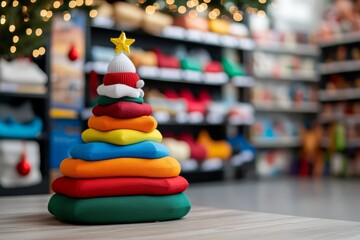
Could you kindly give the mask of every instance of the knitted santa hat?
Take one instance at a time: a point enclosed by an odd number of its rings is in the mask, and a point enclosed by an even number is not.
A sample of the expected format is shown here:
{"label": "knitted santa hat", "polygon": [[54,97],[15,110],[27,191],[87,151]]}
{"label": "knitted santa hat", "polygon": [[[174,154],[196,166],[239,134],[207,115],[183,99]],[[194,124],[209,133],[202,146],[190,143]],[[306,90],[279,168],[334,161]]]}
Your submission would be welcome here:
{"label": "knitted santa hat", "polygon": [[108,65],[107,72],[104,77],[103,81],[104,85],[123,84],[135,88],[140,88],[144,86],[144,81],[140,79],[139,75],[136,73],[136,69],[134,65],[128,57],[122,52],[118,54],[117,54]]}

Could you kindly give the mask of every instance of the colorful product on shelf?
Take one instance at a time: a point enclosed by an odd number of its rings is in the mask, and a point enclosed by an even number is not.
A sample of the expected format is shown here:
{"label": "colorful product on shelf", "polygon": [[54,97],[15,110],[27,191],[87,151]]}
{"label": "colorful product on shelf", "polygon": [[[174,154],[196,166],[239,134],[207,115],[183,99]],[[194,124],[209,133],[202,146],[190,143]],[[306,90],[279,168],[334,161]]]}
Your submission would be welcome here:
{"label": "colorful product on shelf", "polygon": [[281,150],[273,150],[269,151],[261,151],[257,154],[256,159],[256,170],[259,175],[259,176],[266,177],[270,177],[277,176],[290,173],[291,162],[292,162],[294,157],[291,151]]}
{"label": "colorful product on shelf", "polygon": [[36,185],[42,182],[42,175],[40,169],[40,150],[39,145],[36,141],[20,140],[0,140],[0,186],[6,188],[11,188],[28,187]]}
{"label": "colorful product on shelf", "polygon": [[[48,206],[49,212],[62,221],[86,224],[106,224],[162,221],[182,218],[190,211],[191,205],[189,200],[184,193],[188,185],[187,181],[179,176],[181,167],[178,161],[174,158],[169,156],[169,150],[161,143],[162,137],[161,133],[153,127],[157,125],[154,119],[149,116],[151,112],[151,107],[142,103],[137,103],[125,101],[121,101],[106,106],[115,104],[112,111],[99,114],[95,110],[89,121],[89,128],[83,132],[82,137],[85,143],[73,147],[71,151],[71,157],[63,160],[60,166],[60,171],[65,176],[54,181],[52,188],[56,193],[50,200]],[[115,74],[122,74],[124,69],[130,69],[132,73],[136,75],[135,68],[122,51],[129,53],[128,49],[133,40],[127,39],[123,32],[119,38],[111,39],[116,46],[116,53],[120,52],[109,64],[108,73]],[[116,112],[116,105],[119,109],[121,103],[124,107],[128,104],[138,112],[136,105],[141,109],[145,106],[149,111],[140,111],[136,116],[132,114],[125,116],[109,116],[109,112]],[[128,123],[132,121],[144,127],[134,126]],[[122,82],[109,85],[123,85],[128,83]],[[107,123],[100,123],[100,119],[106,119]],[[119,123],[110,124],[118,119]],[[131,97],[127,94],[123,97]]]}
{"label": "colorful product on shelf", "polygon": [[31,103],[27,101],[19,106],[15,106],[8,104],[0,104],[1,111],[0,114],[0,137],[23,138],[35,138],[40,135],[43,128],[43,122],[41,118],[35,115],[33,108]]}

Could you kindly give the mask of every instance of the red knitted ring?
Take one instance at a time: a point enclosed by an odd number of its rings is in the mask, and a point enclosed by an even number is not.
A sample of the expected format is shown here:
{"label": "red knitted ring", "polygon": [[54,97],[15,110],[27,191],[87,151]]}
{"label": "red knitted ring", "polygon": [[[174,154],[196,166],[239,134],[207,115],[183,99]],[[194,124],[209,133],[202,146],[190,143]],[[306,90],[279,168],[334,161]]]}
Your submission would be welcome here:
{"label": "red knitted ring", "polygon": [[140,79],[139,75],[137,73],[127,72],[120,72],[116,73],[106,73],[103,79],[103,81],[104,85],[123,84],[127,85],[131,87],[136,88],[136,84]]}

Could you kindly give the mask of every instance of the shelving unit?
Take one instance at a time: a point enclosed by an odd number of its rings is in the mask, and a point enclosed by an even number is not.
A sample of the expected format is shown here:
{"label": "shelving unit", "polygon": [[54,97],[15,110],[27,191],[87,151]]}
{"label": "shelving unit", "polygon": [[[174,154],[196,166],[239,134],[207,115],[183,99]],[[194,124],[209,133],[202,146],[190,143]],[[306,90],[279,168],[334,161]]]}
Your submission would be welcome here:
{"label": "shelving unit", "polygon": [[264,75],[264,76],[255,75],[254,77],[255,77],[257,81],[265,81],[263,82],[271,81],[275,81],[294,82],[312,82],[317,83],[319,80],[317,76],[311,76],[299,75],[295,75],[287,77],[280,77],[268,76]]}
{"label": "shelving unit", "polygon": [[296,43],[292,44],[285,44],[277,42],[269,42],[263,43],[259,42],[261,43],[257,43],[255,50],[265,52],[284,54],[288,54],[299,55],[317,57],[319,53],[317,46],[313,45]]}
{"label": "shelving unit", "polygon": [[360,134],[357,129],[360,129],[360,111],[358,110],[360,106],[360,86],[356,83],[360,77],[360,61],[355,52],[359,50],[360,38],[360,32],[355,33],[350,33],[339,35],[335,38],[331,40],[324,41],[320,43],[321,51],[320,66],[321,80],[319,84],[320,89],[319,94],[319,99],[321,106],[321,111],[318,118],[324,129],[325,133],[321,144],[328,156],[330,164],[333,167],[332,174],[340,176],[348,176],[355,171],[351,168],[356,166],[356,157],[360,150]]}
{"label": "shelving unit", "polygon": [[263,138],[264,139],[258,138],[260,139],[253,139],[253,141],[252,141],[255,147],[260,148],[273,148],[277,149],[282,148],[296,148],[301,146],[301,142],[299,138],[293,137],[286,137],[288,138],[283,137],[285,138],[280,138],[276,140]]}
{"label": "shelving unit", "polygon": [[359,70],[360,68],[360,60],[348,60],[346,61],[330,63],[325,63],[321,64],[319,68],[322,75],[331,74],[341,73],[354,72]]}
{"label": "shelving unit", "polygon": [[360,100],[360,89],[344,89],[346,90],[341,90],[331,91],[323,90],[319,91],[319,100],[324,102],[327,101],[335,101],[354,100]]}
{"label": "shelving unit", "polygon": [[317,104],[307,104],[300,106],[287,105],[271,104],[265,103],[267,104],[254,104],[254,107],[256,111],[267,112],[277,112],[296,113],[305,113],[303,114],[310,113],[316,113],[318,112],[318,108]]}
{"label": "shelving unit", "polygon": [[[6,188],[0,185],[0,196],[21,195],[44,194],[49,193],[49,155],[50,157],[49,148],[50,127],[49,114],[49,101],[50,97],[48,92],[41,94],[21,92],[17,92],[15,88],[3,88],[0,91],[0,102],[8,104],[12,106],[17,106],[27,101],[31,102],[35,115],[41,118],[43,126],[42,131],[36,138],[14,138],[0,137],[0,140],[25,140],[34,141],[39,144],[40,156],[40,170],[42,177],[41,182],[35,185],[31,185],[23,187]],[[48,73],[48,65],[45,57],[36,62],[42,69],[44,71]],[[45,88],[50,89],[49,80]]]}
{"label": "shelving unit", "polygon": [[[179,35],[167,35],[165,30],[163,35],[153,35],[140,31],[127,31],[128,38],[136,38],[136,47],[140,47],[146,50],[158,47],[162,49],[165,53],[170,52],[175,46],[180,45],[184,46],[187,50],[195,48],[200,48],[207,49],[211,56],[215,60],[220,61],[224,49],[229,48],[241,55],[245,51],[253,49],[255,46],[252,40],[248,39],[238,39],[234,37],[217,35],[217,41],[206,41],[203,39],[192,39],[191,34]],[[152,69],[151,74],[147,74],[147,71],[140,68],[136,69],[141,78],[145,80],[145,85],[144,89],[146,98],[146,91],[152,87],[158,90],[187,88],[195,93],[201,89],[205,88],[217,96],[212,101],[220,101],[223,93],[223,89],[226,84],[230,84],[242,93],[253,85],[253,78],[250,76],[241,76],[223,81],[206,81],[202,73],[200,79],[185,78],[185,71],[179,69],[180,74],[172,78],[159,74],[162,68]],[[236,131],[247,134],[246,128],[251,122],[235,124],[226,120],[216,123],[210,123],[205,119],[204,121],[196,122],[178,122],[174,120],[166,121],[158,121],[158,128],[161,133],[165,133],[170,132],[176,134],[185,131],[190,132],[195,138],[202,129],[206,129],[214,140],[225,139],[227,138],[228,127],[232,127]],[[181,174],[185,176],[189,182],[197,182],[217,180],[222,180],[226,177],[228,170],[242,173],[244,175],[242,167],[229,166],[229,162],[223,162],[223,165],[217,168],[206,170],[201,167],[201,162],[197,168],[188,171],[184,170]],[[88,38],[92,40],[88,42],[87,52],[90,53],[91,46],[95,46],[112,47],[108,39],[117,35],[122,31],[115,26],[99,26],[89,25]],[[101,79],[106,72],[107,63],[94,61],[88,53],[88,59],[85,70],[89,73],[92,69],[99,74]],[[241,98],[239,102],[247,101],[246,94],[240,94]],[[88,117],[91,113],[87,110],[81,115]]]}
{"label": "shelving unit", "polygon": [[[299,161],[297,153],[302,146],[300,136],[294,134],[298,125],[303,124],[304,121],[314,119],[320,109],[316,99],[311,101],[303,97],[303,101],[295,102],[289,97],[291,92],[296,86],[300,86],[305,89],[315,88],[318,84],[319,78],[316,72],[316,64],[319,53],[318,47],[315,45],[294,43],[290,44],[275,42],[258,43],[253,53],[254,59],[254,72],[255,86],[253,96],[253,104],[256,116],[256,122],[252,129],[252,135],[251,142],[257,149],[257,164],[262,165],[262,161],[266,161],[263,156],[268,156],[273,159],[274,154],[285,150],[289,153],[281,156],[286,156],[286,164],[290,165],[294,162]],[[299,62],[311,60],[314,64],[314,68],[310,72],[308,67],[303,69]],[[283,137],[283,133],[277,134],[274,126],[280,122],[282,125],[280,132],[285,130],[287,133]],[[291,62],[294,57],[297,58],[298,65],[292,66]],[[285,67],[280,64],[281,60],[288,63]],[[269,69],[262,68],[261,63],[264,63]],[[277,166],[274,162],[274,168],[281,168],[284,166]],[[276,63],[272,65],[269,63],[271,59]],[[290,131],[288,126],[294,124]],[[262,135],[258,135],[261,128]],[[263,90],[263,95],[258,92]],[[263,96],[264,100],[258,97]],[[269,128],[272,128],[269,134]],[[287,62],[284,58],[288,58]],[[279,171],[287,171],[283,169]],[[273,90],[277,92],[270,92]]]}

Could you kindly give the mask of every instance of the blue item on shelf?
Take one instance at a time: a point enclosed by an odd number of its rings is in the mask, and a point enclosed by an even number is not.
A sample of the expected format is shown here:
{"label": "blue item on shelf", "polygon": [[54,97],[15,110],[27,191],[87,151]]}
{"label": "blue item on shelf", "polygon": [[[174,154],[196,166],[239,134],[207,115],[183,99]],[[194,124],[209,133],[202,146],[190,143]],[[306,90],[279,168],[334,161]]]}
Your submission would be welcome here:
{"label": "blue item on shelf", "polygon": [[274,127],[273,129],[272,123],[266,120],[264,122],[264,137],[269,138],[274,138],[275,136]]}
{"label": "blue item on shelf", "polygon": [[246,162],[250,161],[254,159],[256,150],[255,149],[246,139],[243,135],[239,135],[236,137],[227,139],[228,142],[231,146],[233,150],[238,151],[236,150],[240,151],[238,155],[237,154],[238,159],[240,157],[242,162]]}
{"label": "blue item on shelf", "polygon": [[42,120],[38,117],[35,117],[32,121],[25,123],[21,123],[15,120],[13,117],[9,116],[5,121],[0,121],[0,137],[15,138],[34,138],[40,135],[40,134],[42,130],[43,124]]}

